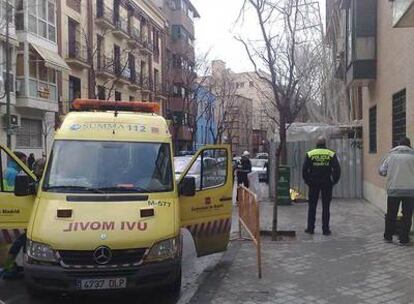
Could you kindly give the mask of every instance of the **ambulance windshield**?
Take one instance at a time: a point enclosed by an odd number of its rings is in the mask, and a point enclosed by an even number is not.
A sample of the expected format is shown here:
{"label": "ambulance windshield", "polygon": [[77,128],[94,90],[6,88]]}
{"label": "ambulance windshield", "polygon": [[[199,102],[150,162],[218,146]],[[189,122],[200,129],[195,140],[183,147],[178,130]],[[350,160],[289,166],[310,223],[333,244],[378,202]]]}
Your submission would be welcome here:
{"label": "ambulance windshield", "polygon": [[168,192],[173,190],[173,180],[170,145],[165,143],[111,142],[89,141],[56,141],[53,148],[43,187],[44,191],[64,193],[133,193]]}

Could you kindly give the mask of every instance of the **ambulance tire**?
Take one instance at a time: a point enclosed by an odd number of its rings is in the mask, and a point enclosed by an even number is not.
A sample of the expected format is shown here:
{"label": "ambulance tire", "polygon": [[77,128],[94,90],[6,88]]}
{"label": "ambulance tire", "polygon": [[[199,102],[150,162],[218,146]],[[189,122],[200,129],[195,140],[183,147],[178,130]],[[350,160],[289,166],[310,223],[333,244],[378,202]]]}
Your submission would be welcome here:
{"label": "ambulance tire", "polygon": [[180,295],[181,290],[182,274],[182,273],[181,268],[178,276],[174,282],[166,286],[166,291],[169,295],[170,297],[174,299],[178,299]]}

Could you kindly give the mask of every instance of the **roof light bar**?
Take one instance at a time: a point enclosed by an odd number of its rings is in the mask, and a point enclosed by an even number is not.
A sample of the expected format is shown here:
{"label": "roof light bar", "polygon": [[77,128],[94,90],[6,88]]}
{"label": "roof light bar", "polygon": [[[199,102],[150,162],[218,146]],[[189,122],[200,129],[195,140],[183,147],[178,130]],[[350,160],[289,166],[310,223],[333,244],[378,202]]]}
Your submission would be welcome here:
{"label": "roof light bar", "polygon": [[160,113],[160,105],[154,102],[122,101],[109,101],[90,99],[75,99],[72,103],[72,108],[77,111],[126,111],[130,112],[153,113]]}

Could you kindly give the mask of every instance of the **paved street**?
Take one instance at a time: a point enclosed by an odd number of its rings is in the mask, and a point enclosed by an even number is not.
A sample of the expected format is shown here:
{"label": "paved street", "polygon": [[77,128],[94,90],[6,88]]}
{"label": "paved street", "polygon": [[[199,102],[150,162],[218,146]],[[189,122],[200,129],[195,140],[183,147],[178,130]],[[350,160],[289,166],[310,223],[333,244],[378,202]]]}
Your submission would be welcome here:
{"label": "paved street", "polygon": [[[208,303],[220,304],[239,303],[251,304],[258,303],[269,303],[367,304],[385,303],[392,304],[405,304],[414,303],[414,247],[401,247],[396,244],[387,244],[382,241],[383,214],[368,203],[360,201],[342,201],[333,203],[332,214],[332,236],[326,237],[321,234],[320,223],[314,236],[304,234],[306,211],[306,204],[280,208],[280,229],[285,230],[293,229],[297,231],[297,238],[273,243],[265,239],[263,245],[263,279],[259,281],[256,275],[256,259],[253,244],[234,242],[216,269],[198,291],[191,303],[203,304]],[[264,202],[262,212],[262,227],[270,229],[271,205]]]}
{"label": "paved street", "polygon": [[[177,302],[167,298],[162,294],[153,291],[149,291],[145,294],[126,295],[75,297],[55,297],[35,300],[31,300],[26,293],[23,280],[11,281],[4,281],[0,279],[0,304],[3,304],[2,301],[7,304],[27,304],[31,303],[35,304],[67,303],[89,303],[87,304],[97,303],[101,304],[108,303],[141,303],[146,304],[150,303],[163,304],[172,304]],[[197,289],[202,273],[210,268],[214,267],[221,257],[221,254],[214,255],[201,258],[196,258],[194,246],[191,237],[188,233],[184,233],[183,277],[182,288],[182,292],[178,304],[187,303],[191,298]]]}

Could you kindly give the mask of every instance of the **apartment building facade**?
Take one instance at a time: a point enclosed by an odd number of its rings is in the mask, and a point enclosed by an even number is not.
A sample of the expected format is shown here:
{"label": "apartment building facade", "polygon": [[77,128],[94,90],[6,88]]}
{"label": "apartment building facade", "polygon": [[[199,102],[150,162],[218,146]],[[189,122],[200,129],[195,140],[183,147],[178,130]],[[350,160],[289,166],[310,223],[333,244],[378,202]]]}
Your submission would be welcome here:
{"label": "apartment building facade", "polygon": [[272,124],[265,110],[265,103],[269,101],[265,96],[271,96],[270,90],[269,86],[260,79],[255,72],[246,72],[238,73],[228,70],[224,61],[220,60],[216,60],[212,62],[212,74],[221,74],[227,70],[235,87],[235,93],[238,95],[251,100],[252,102],[252,119],[251,132],[252,136],[251,143],[251,153],[255,154],[259,152],[266,152],[268,133],[269,135],[273,132],[271,129]]}
{"label": "apartment building facade", "polygon": [[[224,124],[224,130],[222,138],[223,143],[231,144],[233,153],[239,156],[245,151],[252,151],[253,127],[253,100],[237,94],[231,98],[234,100],[231,105],[224,106],[220,106],[220,102],[227,102],[223,100],[218,99],[218,110],[217,108],[218,115],[223,117],[222,124]],[[224,117],[222,111],[226,111]]]}
{"label": "apartment building facade", "polygon": [[158,102],[163,106],[166,95],[163,83],[163,70],[164,40],[166,21],[160,11],[151,1],[143,0],[68,0],[60,2],[60,9],[62,13],[59,21],[60,25],[59,52],[71,69],[70,73],[63,73],[61,81],[62,100],[59,113],[63,114],[69,111],[71,102],[77,97],[106,100],[141,101],[153,101]]}
{"label": "apartment building facade", "polygon": [[342,16],[343,43],[344,47],[343,53],[335,57],[338,61],[338,78],[344,82],[350,99],[361,109],[363,121],[363,186],[365,198],[385,209],[386,197],[384,181],[377,173],[377,169],[383,157],[397,142],[403,136],[413,137],[414,133],[414,100],[414,60],[413,56],[414,34],[414,29],[400,27],[414,26],[413,1],[398,0],[394,1],[378,1],[374,0],[362,1],[351,0],[345,1],[336,1],[330,0],[327,12],[329,20]]}
{"label": "apartment building facade", "polygon": [[196,63],[194,46],[195,38],[195,31],[194,20],[200,17],[199,13],[190,0],[153,0],[162,11],[168,22],[168,28],[166,38],[166,48],[164,72],[164,78],[168,93],[168,98],[164,111],[164,116],[171,121],[171,130],[176,151],[185,150],[193,150],[196,139],[197,127],[197,103],[194,93],[194,86],[197,76],[195,72],[195,67]]}
{"label": "apartment building facade", "polygon": [[[58,27],[57,22],[58,16],[56,0],[20,0],[15,1],[2,1],[1,5],[2,15],[2,21],[6,20],[4,12],[7,8],[11,14],[10,35],[10,61],[11,71],[9,88],[11,92],[11,122],[12,128],[10,132],[12,149],[22,151],[27,154],[34,153],[36,157],[41,157],[50,147],[50,143],[53,136],[55,124],[55,117],[58,112],[59,97],[58,78],[63,73],[71,69],[58,54]],[[2,94],[1,98],[2,130],[0,137],[1,142],[7,143],[7,131],[4,127],[5,117],[6,100]],[[5,63],[4,48],[4,40],[3,38],[2,56]],[[2,83],[4,83],[5,64],[2,65],[3,73]],[[1,37],[5,38],[5,32]],[[6,27],[2,24],[2,29]]]}

